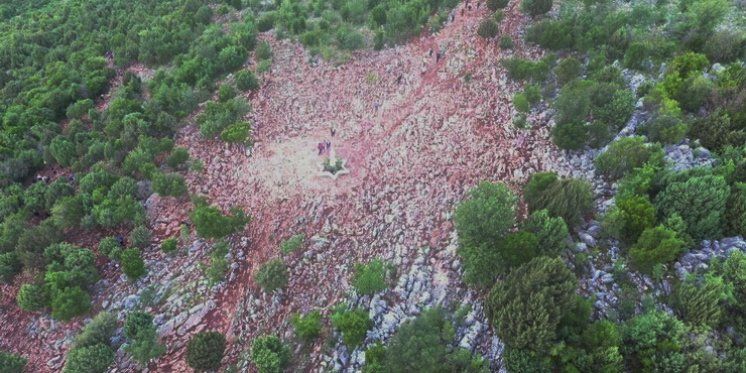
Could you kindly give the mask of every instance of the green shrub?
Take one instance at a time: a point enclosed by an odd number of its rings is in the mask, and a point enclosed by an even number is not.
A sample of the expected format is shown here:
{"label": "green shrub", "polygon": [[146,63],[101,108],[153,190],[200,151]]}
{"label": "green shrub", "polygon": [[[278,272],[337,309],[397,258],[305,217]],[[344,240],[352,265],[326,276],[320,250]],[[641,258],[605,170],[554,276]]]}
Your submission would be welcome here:
{"label": "green shrub", "polygon": [[499,246],[500,266],[502,273],[506,273],[515,268],[529,261],[539,255],[540,248],[538,246],[539,242],[537,238],[533,233],[524,231],[520,231],[509,234]]}
{"label": "green shrub", "polygon": [[652,273],[655,266],[672,262],[681,254],[684,248],[684,241],[678,238],[675,232],[663,226],[656,226],[658,227],[645,229],[640,236],[636,243],[629,251],[630,258],[634,266],[640,270],[647,273]]}
{"label": "green shrub", "polygon": [[634,317],[623,326],[623,340],[622,344],[623,352],[631,367],[640,371],[654,371],[667,360],[682,358],[680,350],[686,333],[686,329],[682,322],[667,313],[659,311],[653,311]]}
{"label": "green shrub", "polygon": [[102,373],[107,371],[114,361],[115,356],[114,352],[109,346],[101,344],[98,344],[86,347],[75,348],[69,351],[63,371],[63,373]]}
{"label": "green shrub", "polygon": [[80,334],[75,338],[74,348],[89,347],[99,344],[104,345],[110,345],[111,339],[115,334],[117,327],[117,317],[108,312],[102,311],[95,316],[82,330]]}
{"label": "green shrub", "polygon": [[717,109],[705,117],[694,120],[691,124],[690,131],[690,135],[700,140],[701,145],[709,149],[715,151],[719,151],[728,145],[739,145],[743,143],[742,138],[743,136],[734,131],[733,122],[729,114],[725,110]]}
{"label": "green shrub", "polygon": [[519,58],[510,58],[502,60],[503,65],[507,70],[508,74],[512,79],[521,81],[528,80],[535,82],[543,82],[546,78],[549,72],[550,67],[548,59],[536,61],[527,60]]}
{"label": "green shrub", "polygon": [[178,240],[175,238],[170,238],[166,239],[162,242],[160,247],[163,252],[170,253],[176,251],[178,248]]}
{"label": "green shrub", "polygon": [[552,217],[547,210],[543,210],[534,211],[523,223],[523,230],[533,233],[537,240],[538,252],[542,255],[552,257],[556,257],[568,247],[569,237],[569,231],[567,225],[561,217]]}
{"label": "green shrub", "polygon": [[550,360],[542,355],[528,350],[508,347],[505,348],[503,355],[504,367],[510,372],[533,372],[537,373],[542,372],[547,372],[552,370]]}
{"label": "green shrub", "polygon": [[257,30],[260,32],[265,32],[271,30],[274,26],[276,16],[276,12],[265,12],[256,20]]}
{"label": "green shrub", "polygon": [[242,91],[253,91],[258,90],[260,86],[259,81],[255,74],[249,70],[243,70],[236,73],[235,78],[236,87]]}
{"label": "green shrub", "polygon": [[575,25],[572,19],[561,19],[557,20],[549,19],[543,19],[530,25],[527,29],[525,35],[525,41],[537,44],[544,48],[554,51],[571,48],[576,44],[574,28]]}
{"label": "green shrub", "polygon": [[361,344],[364,340],[368,331],[373,325],[372,321],[369,319],[368,312],[362,309],[345,310],[343,307],[339,307],[331,316],[332,325],[341,332],[343,341],[348,347],[353,348]]}
{"label": "green shrub", "polygon": [[[380,358],[383,364],[382,371],[389,372],[436,372],[440,371],[449,372],[485,372],[490,371],[482,358],[474,358],[469,351],[451,347],[455,336],[455,329],[451,322],[447,320],[443,311],[438,308],[424,310],[419,316],[412,320],[404,322],[392,339]],[[368,363],[368,352],[366,352],[366,363]]]}
{"label": "green shrub", "polygon": [[206,138],[211,138],[220,133],[230,126],[241,121],[245,114],[249,112],[250,108],[247,102],[241,96],[224,102],[209,101],[206,105],[204,111],[195,118],[199,126],[201,135]]}
{"label": "green shrub", "polygon": [[227,84],[223,84],[219,87],[218,94],[218,100],[221,102],[225,102],[235,97],[237,93],[235,89],[231,85]]}
{"label": "green shrub", "polygon": [[[743,299],[746,294],[746,254],[742,252],[737,251],[730,254],[723,264],[722,272],[724,280],[732,289],[734,299]],[[728,308],[734,315],[744,315],[746,312],[746,305],[742,302],[731,302]]]}
{"label": "green shrub", "polygon": [[572,122],[570,123],[560,123],[556,124],[551,133],[554,144],[561,149],[570,150],[580,150],[585,146],[589,138],[588,129],[583,123],[577,122]]}
{"label": "green shrub", "polygon": [[500,37],[499,46],[502,49],[508,50],[514,48],[514,43],[513,39],[509,36],[508,35],[504,35]]}
{"label": "green shrub", "polygon": [[573,57],[569,57],[561,60],[558,64],[554,69],[558,84],[562,86],[571,81],[579,77],[582,72],[582,64],[577,58]]}
{"label": "green shrub", "polygon": [[49,296],[44,286],[35,284],[23,284],[19,289],[17,296],[17,304],[22,310],[29,311],[37,311],[49,305]]}
{"label": "green shrub", "polygon": [[168,158],[166,160],[166,164],[170,167],[174,169],[178,168],[189,160],[189,154],[187,149],[182,147],[175,147],[172,151]]}
{"label": "green shrub", "polygon": [[0,351],[0,373],[22,373],[27,363],[27,359],[19,355],[3,351]]}
{"label": "green shrub", "polygon": [[261,41],[258,45],[256,49],[255,54],[256,59],[261,60],[270,60],[272,57],[272,52],[271,47],[269,43],[265,41]]}
{"label": "green shrub", "polygon": [[355,267],[355,272],[352,279],[352,285],[358,294],[363,295],[371,295],[383,291],[388,287],[387,280],[390,269],[388,264],[378,259],[374,259],[370,263],[364,264],[357,264]]}
{"label": "green shrub", "polygon": [[251,361],[257,366],[259,373],[281,373],[288,364],[290,360],[290,349],[281,342],[279,338],[273,335],[265,335],[256,338],[252,343],[251,348]]}
{"label": "green shrub", "polygon": [[587,181],[576,179],[558,179],[555,173],[534,173],[524,188],[524,198],[531,212],[546,209],[551,216],[561,217],[570,225],[575,225],[593,210],[593,194],[591,185]]}
{"label": "green shrub", "polygon": [[644,125],[643,130],[644,133],[650,141],[663,143],[664,144],[676,144],[682,141],[686,135],[688,128],[686,124],[676,117],[668,115],[658,115]]}
{"label": "green shrub", "polygon": [[139,248],[129,248],[122,251],[120,258],[120,260],[122,271],[131,281],[135,281],[147,273],[147,269],[143,260]]}
{"label": "green shrub", "polygon": [[239,231],[250,221],[241,210],[236,210],[232,211],[232,215],[223,215],[218,208],[202,204],[200,204],[191,212],[190,217],[195,226],[198,235],[205,238],[214,239],[219,239]]}
{"label": "green shrub", "polygon": [[10,283],[17,273],[18,274],[22,269],[22,263],[18,258],[16,252],[9,252],[0,254],[0,282],[6,283]]}
{"label": "green shrub", "polygon": [[186,360],[188,365],[197,371],[208,371],[218,369],[224,353],[226,345],[225,337],[220,333],[212,331],[196,333],[190,340],[187,345]]}
{"label": "green shrub", "polygon": [[477,30],[477,34],[481,37],[487,39],[495,37],[499,32],[499,25],[492,19],[488,18],[481,21],[479,25]]}
{"label": "green shrub", "polygon": [[607,214],[604,218],[604,228],[609,234],[625,243],[630,244],[636,242],[642,232],[646,229],[654,227],[656,220],[656,211],[655,207],[649,200],[647,196],[631,195],[617,195],[614,206]]}
{"label": "green shrub", "polygon": [[531,110],[530,104],[525,94],[521,93],[516,93],[513,98],[513,104],[517,111],[521,112],[522,113],[527,113]]}
{"label": "green shrub", "polygon": [[68,321],[74,317],[87,313],[91,307],[91,299],[88,293],[87,293],[78,286],[65,288],[55,292],[52,296],[51,305],[52,310],[51,314],[53,318],[64,321]]}
{"label": "green shrub", "polygon": [[122,251],[122,247],[116,237],[111,236],[107,236],[100,241],[98,247],[99,253],[113,260],[119,260]]}
{"label": "green shrub", "polygon": [[575,298],[575,290],[578,282],[575,277],[560,259],[552,259],[545,257],[538,257],[512,271],[505,280],[497,283],[490,293],[486,302],[486,310],[500,338],[509,346],[513,348],[542,352],[551,346],[556,336],[558,326],[568,307]]}
{"label": "green shrub", "polygon": [[536,16],[544,14],[550,11],[553,4],[553,0],[523,0],[521,4],[521,8],[523,12],[528,14],[532,16]]}
{"label": "green shrub", "polygon": [[156,172],[152,179],[152,187],[155,192],[162,196],[166,196],[181,197],[187,193],[187,188],[183,176],[175,173],[166,173]]}
{"label": "green shrub", "polygon": [[713,238],[721,235],[726,204],[731,190],[722,176],[705,175],[686,178],[668,183],[663,191],[656,196],[655,203],[658,210],[665,216],[669,216],[675,213],[679,214],[686,223],[688,233],[695,239]]}
{"label": "green shrub", "polygon": [[505,8],[508,4],[510,0],[487,0],[486,4],[487,8],[494,12],[496,10]]}
{"label": "green shrub", "polygon": [[305,235],[301,233],[302,234],[296,234],[285,240],[280,244],[280,248],[282,253],[287,255],[296,251],[302,246],[305,240]]}
{"label": "green shrub", "polygon": [[724,302],[727,298],[728,289],[722,278],[709,275],[700,280],[688,279],[680,284],[675,293],[675,307],[682,319],[695,326],[713,327],[717,326],[720,321]]}
{"label": "green shrub", "polygon": [[659,145],[655,144],[646,144],[644,138],[637,136],[632,137],[624,137],[610,144],[606,151],[596,157],[594,162],[598,171],[610,179],[615,180],[625,176],[630,173],[634,169],[640,167],[646,163],[650,163],[654,165],[663,165],[663,151]]}
{"label": "green shrub", "polygon": [[147,227],[143,226],[137,226],[130,232],[129,236],[129,240],[130,244],[134,247],[143,248],[147,248],[150,244],[152,233]]}
{"label": "green shrub", "polygon": [[304,341],[306,342],[310,342],[317,338],[320,334],[322,326],[321,319],[321,314],[317,311],[313,311],[305,315],[297,314],[293,315],[291,321],[295,330],[296,335]]}
{"label": "green shrub", "polygon": [[254,279],[259,286],[266,292],[272,292],[284,288],[288,282],[288,272],[287,267],[281,259],[272,259],[262,265],[255,275]]}
{"label": "green shrub", "polygon": [[133,357],[133,359],[143,365],[152,359],[162,355],[165,350],[164,346],[158,343],[156,329],[153,323],[153,319],[151,315],[143,312],[135,312],[128,314],[124,326],[124,333],[130,342],[125,346],[125,350]]}
{"label": "green shrub", "polygon": [[225,276],[231,266],[225,256],[229,253],[229,245],[225,241],[221,241],[214,246],[210,255],[210,263],[205,272],[205,273],[212,284],[218,283],[224,280]]}
{"label": "green shrub", "polygon": [[528,84],[524,87],[524,91],[523,93],[530,104],[535,104],[541,101],[542,96],[541,95],[541,91],[539,86],[535,84]]}
{"label": "green shrub", "polygon": [[250,135],[251,131],[251,124],[246,121],[239,121],[227,127],[221,132],[220,137],[222,141],[232,143],[251,143],[251,137]]}
{"label": "green shrub", "polygon": [[469,192],[467,199],[459,203],[455,211],[454,217],[455,225],[459,235],[459,240],[462,247],[473,246],[479,246],[483,244],[494,245],[498,243],[515,223],[515,213],[517,198],[513,192],[504,185],[497,183],[481,182]]}
{"label": "green shrub", "polygon": [[458,253],[463,262],[464,272],[464,280],[469,284],[481,286],[489,286],[499,272],[499,265],[500,257],[497,248],[515,222],[516,196],[505,185],[482,182],[469,192],[469,197],[458,205],[455,212],[454,220],[459,236],[460,245]]}

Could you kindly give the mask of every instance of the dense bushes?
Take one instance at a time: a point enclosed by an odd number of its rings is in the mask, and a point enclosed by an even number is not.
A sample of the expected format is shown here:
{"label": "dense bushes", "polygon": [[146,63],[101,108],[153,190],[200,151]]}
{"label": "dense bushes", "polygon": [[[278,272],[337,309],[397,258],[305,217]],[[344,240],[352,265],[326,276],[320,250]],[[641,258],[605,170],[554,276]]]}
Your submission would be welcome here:
{"label": "dense bushes", "polygon": [[679,214],[686,224],[687,233],[696,239],[711,238],[718,237],[722,232],[725,209],[730,190],[723,176],[708,175],[688,177],[684,174],[668,183],[665,188],[656,198],[655,203],[658,210],[665,216]]}
{"label": "dense bushes", "polygon": [[433,372],[442,371],[465,372],[485,372],[489,371],[487,363],[479,357],[474,358],[468,350],[452,347],[455,336],[455,330],[451,321],[447,319],[443,309],[436,308],[426,310],[416,318],[408,321],[403,324],[392,338],[385,350],[375,354],[370,350],[366,351],[366,367],[368,372],[377,371],[370,368],[375,365],[382,372],[422,372],[429,371]]}
{"label": "dense bushes", "polygon": [[187,344],[186,361],[189,366],[198,371],[207,371],[219,368],[226,346],[226,341],[224,336],[217,332],[209,331],[207,332],[201,332],[194,335]]}
{"label": "dense bushes", "polygon": [[674,261],[683,250],[685,242],[676,236],[676,232],[663,226],[656,226],[658,227],[645,229],[641,234],[637,242],[629,251],[629,255],[632,262],[639,270],[651,273],[656,265],[669,263]]}
{"label": "dense bushes", "polygon": [[456,209],[454,216],[455,225],[459,233],[459,240],[462,247],[486,245],[494,245],[502,239],[509,228],[515,224],[515,212],[517,197],[505,185],[482,182],[469,192],[469,197],[460,203]]}
{"label": "dense bushes", "polygon": [[494,12],[496,10],[505,8],[508,4],[510,0],[487,0],[486,4],[487,8]]}
{"label": "dense bushes", "polygon": [[236,73],[235,78],[235,83],[237,88],[242,91],[253,91],[259,89],[259,80],[253,72],[249,70],[243,70]]}
{"label": "dense bushes", "polygon": [[552,217],[547,210],[539,210],[533,212],[523,223],[523,230],[530,232],[536,237],[538,252],[543,255],[552,257],[557,256],[568,247],[569,237],[569,231],[567,226],[563,219],[559,217]]}
{"label": "dense bushes", "polygon": [[618,179],[628,174],[635,168],[641,167],[644,163],[649,163],[653,165],[662,165],[663,161],[663,152],[659,145],[651,144],[646,144],[642,137],[625,137],[610,144],[606,151],[598,156],[595,160],[596,169],[609,179]]}
{"label": "dense bushes", "polygon": [[202,237],[216,239],[222,238],[226,236],[237,232],[243,229],[250,219],[240,210],[234,209],[231,215],[223,215],[218,208],[203,204],[198,204],[190,215],[192,221],[198,234]]}
{"label": "dense bushes", "polygon": [[553,4],[553,0],[524,0],[521,4],[521,9],[526,13],[530,15],[535,16],[547,13],[551,10]]}
{"label": "dense bushes", "polygon": [[157,173],[153,176],[152,183],[152,187],[155,192],[163,196],[181,197],[187,193],[186,185],[184,179],[181,175],[173,173]]}
{"label": "dense bushes", "polygon": [[469,197],[457,206],[454,216],[455,225],[459,235],[459,254],[463,260],[464,270],[464,278],[467,283],[488,286],[498,273],[496,266],[500,260],[499,252],[497,248],[515,222],[515,213],[517,198],[505,185],[482,182],[469,192]]}
{"label": "dense bushes", "polygon": [[681,284],[676,291],[674,303],[678,312],[684,320],[696,326],[700,326],[712,327],[717,325],[721,318],[724,302],[727,298],[728,289],[722,278],[713,276],[705,276],[699,281],[693,279],[689,279]]}
{"label": "dense bushes", "polygon": [[201,133],[204,137],[209,138],[219,134],[231,126],[242,121],[243,116],[249,112],[250,108],[244,99],[237,97],[224,102],[214,101],[208,102],[204,110],[196,119]]}
{"label": "dense bushes", "polygon": [[611,236],[615,237],[628,244],[634,243],[643,231],[654,226],[657,220],[655,207],[646,196],[632,195],[618,195],[612,208],[604,218],[604,226],[606,230]]}
{"label": "dense bushes", "polygon": [[553,216],[563,217],[564,221],[571,225],[579,223],[583,217],[589,213],[592,208],[593,196],[591,187],[589,183],[585,181],[574,179],[559,179],[555,173],[534,173],[524,188],[524,197],[528,206],[530,211],[535,211],[545,209]]}
{"label": "dense bushes", "polygon": [[3,351],[0,351],[0,372],[5,373],[21,373],[23,372],[28,360],[18,355]]}
{"label": "dense bushes", "polygon": [[114,352],[109,346],[101,344],[96,344],[91,346],[74,348],[67,355],[67,359],[63,371],[65,373],[104,373],[114,361]]}
{"label": "dense bushes", "polygon": [[574,298],[574,294],[577,281],[574,276],[565,266],[561,260],[542,257],[538,257],[512,271],[505,280],[497,283],[490,293],[486,305],[489,316],[499,336],[505,343],[514,348],[527,349],[538,352],[545,351],[556,338],[558,324]]}
{"label": "dense bushes", "polygon": [[[623,127],[631,117],[634,107],[634,94],[616,83],[603,82],[603,83],[590,80],[576,80],[569,81],[560,91],[554,103],[554,107],[557,111],[556,120],[557,124],[553,131],[553,139],[560,148],[567,149],[579,149],[587,145],[593,147],[601,147],[611,139],[611,133],[618,131]],[[564,68],[557,70],[559,79],[568,79],[571,77],[563,75],[571,73],[564,71],[571,69],[560,64]]]}

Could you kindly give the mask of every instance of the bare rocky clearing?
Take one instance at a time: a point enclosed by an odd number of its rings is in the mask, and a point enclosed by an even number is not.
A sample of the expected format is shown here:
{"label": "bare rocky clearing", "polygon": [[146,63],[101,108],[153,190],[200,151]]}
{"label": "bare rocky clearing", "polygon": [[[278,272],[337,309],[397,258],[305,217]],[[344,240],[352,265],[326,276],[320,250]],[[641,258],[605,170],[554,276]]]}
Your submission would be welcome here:
{"label": "bare rocky clearing", "polygon": [[[499,50],[497,43],[476,36],[477,23],[487,15],[487,9],[454,10],[455,20],[433,35],[425,35],[399,48],[355,53],[350,61],[337,66],[310,56],[297,44],[265,36],[273,46],[274,57],[271,72],[264,75],[262,89],[251,95],[254,149],[201,139],[194,124],[183,127],[176,144],[188,147],[191,155],[204,163],[204,171],[188,173],[189,191],[225,209],[240,206],[254,218],[243,236],[234,238],[233,265],[227,284],[209,287],[203,282],[200,264],[207,255],[207,246],[197,242],[183,255],[167,258],[155,246],[146,251],[151,274],[132,285],[122,277],[108,276],[93,302],[110,310],[124,312],[149,284],[166,288],[162,304],[150,306],[170,352],[153,367],[158,371],[184,371],[183,350],[188,334],[213,328],[225,332],[231,342],[230,362],[235,362],[257,334],[275,332],[290,337],[289,314],[320,308],[326,313],[341,300],[370,308],[375,327],[368,335],[370,341],[388,337],[402,321],[429,306],[471,304],[471,324],[458,332],[464,346],[487,354],[496,347],[475,294],[462,286],[451,217],[454,206],[479,180],[504,181],[517,189],[531,173],[561,163],[564,156],[553,147],[542,119],[532,129],[517,129],[510,123],[514,110],[510,101],[518,86],[508,80],[499,60],[514,53],[524,56],[538,53],[523,47],[520,36],[525,20],[514,4],[501,25],[503,33],[512,35],[517,44],[514,51]],[[34,334],[22,348],[41,352],[32,364],[34,371],[53,371],[61,367],[65,346],[81,323],[57,324],[32,333],[30,327],[50,319],[20,312],[14,326],[5,325],[1,335],[9,340]],[[348,280],[354,264],[378,257],[396,264],[398,281],[396,288],[372,299],[350,295]],[[280,255],[278,243],[299,232],[307,235],[306,246],[286,258],[291,274],[288,288],[276,295],[265,294],[253,283],[252,275],[263,262]],[[155,196],[147,202],[151,226],[160,238],[176,235],[192,204]],[[355,368],[361,353],[348,355],[342,346],[329,347],[318,341],[309,360],[298,363],[307,370]],[[337,155],[345,160],[350,173],[335,179],[322,176],[319,169],[323,158],[317,154],[316,144],[330,139]],[[10,307],[14,287],[3,288],[3,307]],[[119,372],[136,369],[119,357]]]}

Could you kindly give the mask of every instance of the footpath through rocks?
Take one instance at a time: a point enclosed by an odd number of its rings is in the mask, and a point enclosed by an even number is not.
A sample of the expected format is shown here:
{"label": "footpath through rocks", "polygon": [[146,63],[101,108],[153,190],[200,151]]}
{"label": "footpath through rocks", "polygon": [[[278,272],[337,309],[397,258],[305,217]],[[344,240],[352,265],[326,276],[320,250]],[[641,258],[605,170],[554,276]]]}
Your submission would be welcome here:
{"label": "footpath through rocks", "polygon": [[[206,314],[198,329],[219,329],[229,336],[232,360],[248,349],[252,338],[268,332],[290,337],[289,314],[319,309],[326,315],[339,300],[362,302],[350,294],[348,281],[355,263],[381,258],[395,264],[401,281],[414,266],[427,266],[431,277],[417,288],[440,287],[442,295],[427,294],[424,306],[465,300],[455,250],[451,212],[469,189],[481,180],[503,181],[516,188],[533,172],[543,169],[550,159],[562,158],[550,144],[547,128],[517,129],[510,123],[514,110],[510,101],[518,87],[509,81],[499,60],[514,53],[524,56],[537,52],[524,49],[519,34],[525,21],[515,5],[506,12],[501,31],[515,38],[516,50],[500,50],[495,41],[480,39],[475,32],[480,20],[488,16],[487,9],[454,10],[455,19],[434,35],[423,36],[404,46],[384,50],[355,53],[349,61],[338,66],[312,57],[298,44],[265,36],[273,48],[272,72],[264,74],[262,89],[251,95],[254,148],[249,150],[240,146],[202,140],[193,125],[184,129],[176,143],[189,147],[191,155],[204,163],[204,172],[190,175],[190,192],[204,196],[227,211],[231,206],[243,207],[253,218],[246,233],[250,242],[236,277],[217,298],[215,308]],[[278,244],[298,232],[306,235],[306,244],[299,252],[284,257],[291,273],[288,287],[278,294],[264,294],[253,282],[253,274],[266,260],[282,256]],[[336,155],[345,160],[348,173],[335,179],[322,175],[318,143],[329,140]],[[353,363],[345,360],[327,362],[321,355],[334,353],[318,343],[306,369],[319,369],[332,363],[336,369],[350,368]],[[183,368],[182,350],[163,360],[162,367],[177,370]],[[384,294],[384,310],[407,301],[407,294]],[[404,304],[397,321],[419,310]]]}

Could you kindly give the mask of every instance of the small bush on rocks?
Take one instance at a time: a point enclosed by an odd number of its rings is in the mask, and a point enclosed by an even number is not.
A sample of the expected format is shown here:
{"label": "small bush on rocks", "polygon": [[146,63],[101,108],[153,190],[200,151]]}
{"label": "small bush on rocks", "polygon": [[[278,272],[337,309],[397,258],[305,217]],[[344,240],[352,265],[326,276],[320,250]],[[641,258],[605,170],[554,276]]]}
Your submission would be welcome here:
{"label": "small bush on rocks", "polygon": [[251,348],[251,360],[257,366],[259,373],[281,373],[288,364],[290,360],[290,349],[277,337],[273,335],[258,336],[252,343]]}
{"label": "small bush on rocks", "polygon": [[341,332],[344,343],[349,347],[353,348],[359,345],[364,341],[367,331],[371,328],[373,324],[368,315],[368,312],[362,309],[357,309],[347,310],[342,307],[340,307],[332,314],[331,319],[333,326]]}
{"label": "small bush on rocks", "polygon": [[212,331],[196,333],[190,340],[187,346],[186,359],[188,365],[197,371],[207,371],[219,368],[226,346],[226,341],[224,336],[220,333]]}
{"label": "small bush on rocks", "polygon": [[255,281],[267,292],[271,292],[286,287],[288,280],[288,272],[287,267],[281,259],[272,259],[261,266],[261,267],[255,276]]}

